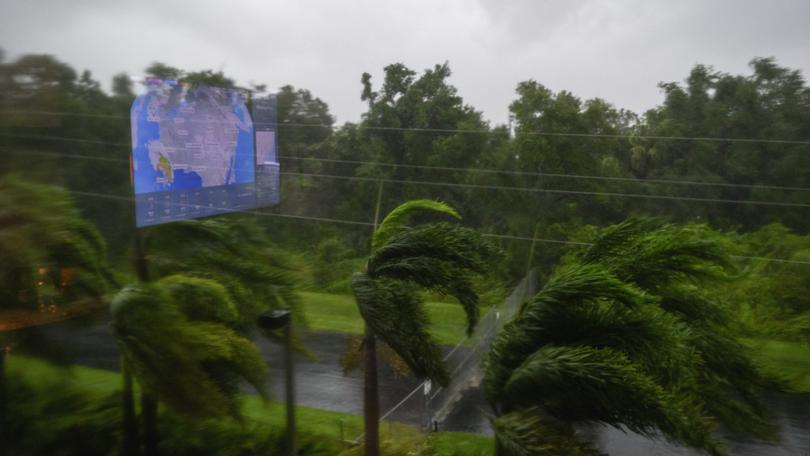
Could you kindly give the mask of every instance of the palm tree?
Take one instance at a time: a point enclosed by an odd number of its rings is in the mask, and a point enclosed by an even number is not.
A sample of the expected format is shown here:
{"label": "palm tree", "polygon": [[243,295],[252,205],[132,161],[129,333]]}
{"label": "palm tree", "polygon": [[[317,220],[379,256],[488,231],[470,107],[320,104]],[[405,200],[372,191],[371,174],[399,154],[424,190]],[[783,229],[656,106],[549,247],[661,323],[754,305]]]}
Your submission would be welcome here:
{"label": "palm tree", "polygon": [[30,182],[7,176],[0,179],[0,288],[0,313],[4,313],[0,330],[0,449],[2,449],[6,405],[5,388],[5,369],[6,345],[11,342],[12,330],[45,323],[54,319],[55,313],[45,308],[42,298],[46,293],[59,308],[57,312],[70,315],[78,300],[85,298],[100,302],[100,298],[114,281],[106,262],[106,247],[104,241],[93,226],[82,218],[67,192],[59,188]]}
{"label": "palm tree", "polygon": [[363,272],[355,273],[352,278],[352,287],[360,313],[366,324],[364,342],[364,389],[365,455],[379,455],[379,436],[378,432],[379,406],[376,361],[376,342],[378,338],[385,342],[407,365],[416,376],[430,379],[441,385],[448,384],[449,377],[438,345],[428,332],[428,319],[418,290],[430,290],[455,297],[465,310],[468,332],[472,331],[479,318],[478,297],[473,286],[473,275],[485,273],[497,255],[494,248],[473,230],[449,223],[430,223],[413,226],[407,225],[412,216],[421,213],[430,213],[459,218],[458,213],[444,203],[426,200],[415,200],[404,203],[389,213],[373,234],[371,255]]}
{"label": "palm tree", "polygon": [[[174,410],[191,417],[227,415],[239,419],[239,406],[236,394],[238,380],[245,380],[261,394],[265,394],[266,366],[256,346],[235,329],[238,316],[235,306],[224,287],[214,281],[177,275],[153,282],[130,285],[117,294],[111,305],[116,340],[121,354],[123,371],[136,379],[141,387],[143,396],[156,403],[158,398]],[[156,407],[154,411],[143,410],[147,454],[153,454],[157,451]]]}
{"label": "palm tree", "polygon": [[499,334],[486,361],[485,390],[495,412],[496,450],[498,455],[571,454],[591,454],[595,452],[577,439],[572,426],[578,423],[598,423],[625,428],[654,438],[659,436],[716,454],[724,452],[711,433],[718,422],[731,429],[768,438],[774,431],[757,400],[757,393],[769,384],[728,329],[730,317],[698,287],[725,278],[731,262],[717,233],[698,225],[676,226],[649,219],[633,219],[602,231],[593,244],[573,264],[559,268],[535,297],[524,304],[515,319]]}
{"label": "palm tree", "polygon": [[211,280],[175,275],[147,284],[129,285],[117,294],[111,305],[116,338],[125,365],[133,374],[143,389],[155,395],[174,410],[192,415],[218,415],[239,416],[236,385],[230,379],[237,378],[247,381],[261,394],[265,394],[266,366],[256,346],[234,329],[233,323],[238,320],[237,309],[223,286]]}
{"label": "palm tree", "polygon": [[[270,309],[284,308],[293,310],[294,319],[302,325],[303,319],[298,311],[299,298],[295,291],[297,280],[295,268],[285,256],[277,253],[252,218],[227,217],[179,222],[149,228],[144,234],[143,275],[147,277],[162,277],[166,280],[174,275],[182,275],[186,294],[195,296],[192,305],[182,305],[185,298],[175,297],[184,319],[223,324],[242,337],[248,337],[259,314]],[[149,454],[154,454],[157,443],[156,427],[157,409],[157,398],[166,401],[158,387],[144,388],[142,395],[142,408],[145,442]],[[203,370],[216,380],[218,387],[233,399],[239,382],[245,373],[236,371],[222,360],[215,362],[209,360],[204,363]],[[229,304],[227,317],[213,310],[226,308],[219,305],[201,307],[200,302],[214,298],[198,291],[205,283],[210,291],[212,284],[221,288],[224,297]],[[127,366],[124,366],[124,404],[132,404],[132,391],[129,386]],[[125,422],[133,420],[130,406],[125,406]],[[239,413],[233,400],[228,409],[234,417]],[[149,381],[142,371],[136,375],[142,380]],[[170,289],[177,289],[181,284],[172,282]],[[188,285],[198,279],[196,290]],[[256,347],[251,343],[246,349],[250,353]],[[158,382],[163,376],[154,376]],[[163,330],[172,331],[167,325]]]}
{"label": "palm tree", "polygon": [[617,277],[656,297],[660,308],[689,328],[688,342],[698,355],[697,387],[689,391],[706,409],[709,414],[733,432],[765,438],[776,438],[776,432],[759,397],[763,390],[784,388],[779,382],[764,375],[753,362],[749,349],[738,341],[733,316],[712,292],[712,283],[733,281],[737,279],[729,252],[735,248],[718,233],[703,225],[694,224],[683,226],[668,224],[653,218],[635,218],[604,230],[597,238],[595,243],[583,256],[583,262],[604,265]]}

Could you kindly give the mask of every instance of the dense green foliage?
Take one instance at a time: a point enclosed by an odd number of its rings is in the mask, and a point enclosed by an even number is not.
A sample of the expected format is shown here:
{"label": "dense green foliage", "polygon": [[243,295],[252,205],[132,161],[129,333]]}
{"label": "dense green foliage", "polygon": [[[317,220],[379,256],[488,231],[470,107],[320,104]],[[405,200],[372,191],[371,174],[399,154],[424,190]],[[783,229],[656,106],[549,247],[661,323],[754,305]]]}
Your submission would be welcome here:
{"label": "dense green foliage", "polygon": [[[25,357],[14,357],[10,365],[10,387],[18,400],[10,411],[13,436],[11,454],[99,455],[116,454],[121,415],[116,391],[120,384],[118,376],[111,372],[81,367],[61,368]],[[241,414],[244,418],[241,422],[230,419],[194,419],[165,410],[161,412],[160,444],[167,454],[248,456],[257,454],[286,455],[282,436],[283,404],[268,403],[253,396],[243,396]],[[491,446],[491,438],[465,433],[438,433],[425,437],[411,426],[395,424],[393,434],[384,436],[384,448],[398,451],[384,454],[417,454],[425,456],[486,456]],[[355,455],[359,452],[339,440],[339,423],[344,421],[347,435],[354,435],[361,430],[360,417],[321,410],[299,407],[297,412],[301,420],[299,440],[300,454],[314,456]]]}
{"label": "dense green foliage", "polygon": [[44,344],[29,332],[14,331],[69,317],[88,308],[97,308],[104,294],[115,282],[107,263],[105,242],[93,225],[80,215],[69,195],[61,188],[23,181],[15,177],[1,176],[0,181],[0,452],[5,452],[9,418],[6,413],[8,404],[14,405],[16,398],[13,392],[7,391],[5,373],[5,359],[10,348],[50,355]]}
{"label": "dense green foliage", "polygon": [[81,216],[68,193],[59,188],[27,182],[20,178],[7,176],[0,179],[0,256],[4,259],[0,264],[0,310],[18,310],[37,311],[49,305],[69,304],[78,297],[85,296],[99,298],[108,290],[113,280],[106,258],[106,244],[93,225]]}
{"label": "dense green foliage", "polygon": [[[711,434],[716,422],[740,434],[769,439],[775,430],[758,398],[765,389],[779,387],[759,371],[747,347],[738,342],[728,310],[703,291],[718,281],[726,281],[731,262],[720,236],[703,225],[669,225],[654,219],[632,219],[602,230],[587,249],[556,271],[540,292],[522,307],[518,315],[496,339],[487,362],[485,389],[498,417],[524,413],[553,422],[573,442],[572,424],[595,421],[652,436],[662,433],[667,438],[718,454],[723,452]],[[497,424],[507,432],[502,454],[523,454],[508,449],[516,445],[508,426],[514,419]]]}
{"label": "dense green foliage", "polygon": [[223,287],[214,281],[178,276],[171,276],[153,284],[129,286],[118,293],[111,306],[116,336],[125,369],[133,374],[144,391],[153,394],[175,410],[192,415],[238,415],[239,405],[236,401],[238,380],[247,381],[261,393],[265,393],[266,369],[265,362],[252,341],[241,336],[233,328],[238,319],[236,308]]}
{"label": "dense green foliage", "polygon": [[[774,59],[757,58],[747,75],[726,74],[700,64],[681,82],[661,82],[662,104],[644,113],[631,113],[600,99],[583,100],[568,91],[555,92],[534,80],[517,83],[509,125],[492,125],[452,86],[450,64],[439,64],[420,73],[399,63],[387,66],[379,84],[363,73],[357,92],[368,108],[357,123],[336,124],[327,104],[308,90],[287,85],[278,89],[278,134],[283,174],[281,206],[251,214],[150,227],[143,236],[149,284],[133,284],[118,295],[113,306],[124,362],[146,393],[157,395],[173,411],[238,416],[237,382],[246,380],[262,391],[264,366],[248,336],[257,315],[267,309],[292,308],[299,328],[305,321],[296,288],[356,294],[358,309],[332,321],[314,320],[313,327],[360,333],[358,314],[414,374],[447,382],[437,343],[452,343],[462,319],[468,332],[477,321],[479,295],[492,284],[473,277],[484,271],[509,284],[536,267],[545,286],[496,341],[485,384],[494,408],[499,450],[507,454],[593,454],[573,437],[572,424],[598,421],[721,453],[711,432],[717,425],[748,436],[773,437],[772,426],[758,399],[761,390],[778,387],[751,360],[751,346],[766,352],[810,340],[810,239],[807,213],[810,126],[810,89],[799,72],[779,66]],[[115,77],[109,94],[90,75],[46,55],[26,55],[10,62],[0,61],[0,269],[0,310],[31,310],[45,302],[69,303],[81,296],[101,297],[114,281],[105,261],[127,276],[135,237],[128,165],[130,152],[129,109],[137,88],[123,73]],[[198,440],[197,431],[169,433],[161,443],[178,454],[231,446],[244,437],[246,453],[271,446],[275,429],[255,431],[218,421],[224,437]],[[148,75],[240,89],[249,99],[268,90],[260,84],[245,88],[220,71],[189,71],[156,62],[144,71]],[[86,424],[104,430],[121,417],[101,422],[111,406],[105,398],[85,408],[68,398],[75,392],[56,388],[55,399],[88,414]],[[773,374],[777,358],[796,385],[806,385],[801,349],[789,350],[763,364]],[[103,436],[89,436],[83,423],[73,435],[100,449],[111,442]],[[460,302],[457,313],[422,302],[448,296]],[[507,254],[500,264],[481,233],[508,236],[490,240]],[[70,437],[72,423],[55,425],[54,442]],[[183,419],[171,414],[161,416],[161,432],[179,424]],[[475,231],[448,223],[422,223],[462,217]],[[377,212],[391,214],[372,232]],[[30,182],[49,182],[65,189],[44,188]]]}
{"label": "dense green foliage", "polygon": [[[730,75],[698,64],[683,83],[662,82],[663,104],[645,113],[630,113],[600,99],[583,100],[568,91],[553,92],[536,81],[520,82],[510,108],[513,129],[487,124],[450,83],[451,69],[444,63],[419,74],[401,64],[386,66],[381,86],[375,87],[369,75],[364,75],[360,92],[369,107],[359,123],[335,127],[328,105],[308,91],[287,85],[278,89],[280,150],[284,176],[281,213],[371,222],[379,180],[383,179],[382,210],[389,210],[405,199],[422,198],[447,200],[471,225],[500,234],[558,239],[575,238],[583,225],[613,224],[631,215],[656,214],[680,221],[707,220],[715,227],[751,230],[776,221],[801,234],[809,228],[804,208],[747,204],[752,201],[805,202],[807,145],[788,141],[806,141],[810,91],[799,72],[779,66],[773,59],[754,59],[750,75]],[[128,250],[132,233],[132,208],[114,197],[128,197],[129,109],[134,87],[118,75],[112,96],[105,93],[87,71],[81,74],[49,56],[30,55],[0,65],[2,96],[0,132],[5,159],[0,172],[12,171],[99,195],[76,194],[80,207],[109,240],[113,254]],[[313,249],[312,239],[335,237],[361,257],[370,232],[349,226],[316,224],[271,217],[274,239],[294,249]],[[189,72],[156,63],[145,71],[150,75],[232,87],[235,82],[220,72],[205,71]],[[503,241],[509,259],[507,271],[510,277],[526,269],[525,241]],[[547,273],[561,253],[559,245],[545,244],[530,260]],[[668,199],[672,196],[741,201],[737,203]],[[248,95],[263,93],[268,88],[258,85],[244,89]],[[738,141],[734,139],[784,140],[789,142]],[[637,195],[622,198],[614,193]]]}
{"label": "dense green foliage", "polygon": [[[295,291],[299,276],[293,261],[269,243],[267,235],[253,218],[227,216],[209,219],[188,221],[160,225],[146,231],[144,247],[150,275],[162,277],[174,274],[182,274],[215,281],[224,286],[235,307],[232,324],[245,331],[253,326],[258,315],[266,310],[283,308],[295,310],[299,307],[299,298]],[[299,312],[293,312],[298,321],[302,318]]]}

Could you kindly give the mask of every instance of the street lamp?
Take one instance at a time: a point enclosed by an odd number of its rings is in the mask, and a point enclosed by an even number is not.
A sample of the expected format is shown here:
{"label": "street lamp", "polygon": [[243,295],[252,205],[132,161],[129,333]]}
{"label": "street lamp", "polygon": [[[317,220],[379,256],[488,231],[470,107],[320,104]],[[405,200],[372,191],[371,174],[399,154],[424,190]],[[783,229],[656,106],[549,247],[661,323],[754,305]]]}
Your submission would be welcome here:
{"label": "street lamp", "polygon": [[261,314],[257,319],[257,326],[267,331],[272,331],[284,328],[284,353],[285,375],[286,417],[287,425],[286,434],[288,454],[292,456],[297,454],[295,414],[294,374],[292,346],[292,331],[291,312],[288,310],[275,310]]}

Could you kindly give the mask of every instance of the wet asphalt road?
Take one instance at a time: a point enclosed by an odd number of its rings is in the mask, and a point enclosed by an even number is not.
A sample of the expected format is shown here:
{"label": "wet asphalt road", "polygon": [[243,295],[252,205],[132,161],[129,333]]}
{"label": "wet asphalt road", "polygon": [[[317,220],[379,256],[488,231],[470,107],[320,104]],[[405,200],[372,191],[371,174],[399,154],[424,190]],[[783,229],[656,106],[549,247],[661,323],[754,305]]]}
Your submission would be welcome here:
{"label": "wet asphalt road", "polygon": [[[362,411],[363,380],[361,371],[356,370],[344,376],[338,361],[346,349],[347,335],[335,333],[305,333],[302,338],[305,346],[315,354],[315,359],[296,354],[295,371],[296,377],[296,396],[299,405],[359,415]],[[80,323],[75,321],[59,323],[37,328],[39,340],[44,340],[46,349],[57,354],[59,359],[66,364],[75,364],[109,370],[118,370],[118,356],[109,321],[105,316],[91,322]],[[396,377],[384,363],[379,363],[379,372],[381,412],[385,412],[396,404],[421,382],[412,377]],[[272,398],[283,399],[284,389],[283,354],[281,345],[259,336],[256,340],[270,368]],[[408,410],[409,404],[419,405],[414,401],[408,401],[397,413],[398,420],[417,424],[421,418],[420,410]],[[247,385],[244,391],[252,392]]]}

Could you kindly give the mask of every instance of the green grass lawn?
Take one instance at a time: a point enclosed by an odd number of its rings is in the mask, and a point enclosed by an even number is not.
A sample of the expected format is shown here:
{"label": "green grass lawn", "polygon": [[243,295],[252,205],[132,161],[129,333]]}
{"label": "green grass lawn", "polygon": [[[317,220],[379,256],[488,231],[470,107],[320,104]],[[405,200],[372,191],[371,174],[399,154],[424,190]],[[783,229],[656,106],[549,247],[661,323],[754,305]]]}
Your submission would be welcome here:
{"label": "green grass lawn", "polygon": [[747,339],[743,341],[754,350],[756,360],[766,372],[773,374],[788,381],[791,388],[799,392],[810,392],[810,345],[796,342],[762,339]]}
{"label": "green grass lawn", "polygon": [[[313,292],[301,292],[306,317],[311,329],[315,331],[325,331],[355,334],[361,334],[363,330],[363,322],[360,316],[353,296]],[[458,304],[438,302],[427,302],[425,306],[432,324],[430,331],[440,344],[454,345],[463,340],[466,334],[466,318],[462,307]]]}
{"label": "green grass lawn", "polygon": [[[415,426],[393,422],[380,424],[380,432],[384,447],[398,454],[410,454],[411,450],[416,448],[429,449],[428,454],[440,456],[479,456],[492,454],[493,441],[491,437],[457,432],[440,432],[426,435],[419,431]],[[24,356],[11,355],[7,359],[7,368],[10,375],[20,375],[28,382],[46,385],[58,378],[65,378],[90,396],[101,399],[121,389],[122,379],[118,373],[99,369],[77,366],[66,368],[57,367],[47,362]],[[295,409],[299,429],[310,435],[317,435],[337,440],[343,438],[349,441],[360,435],[363,429],[363,418],[360,416],[299,406]],[[256,395],[244,395],[242,410],[246,424],[251,422],[265,424],[278,429],[283,428],[285,417],[285,404],[271,401],[266,402]],[[354,451],[347,453],[353,455]]]}
{"label": "green grass lawn", "polygon": [[[779,376],[787,380],[794,390],[804,392],[810,392],[810,346],[795,342],[761,339],[746,339],[744,342],[753,348],[756,361],[768,372]],[[361,334],[363,329],[363,324],[353,297],[354,296],[314,292],[302,292],[305,313],[312,330]],[[465,315],[460,305],[452,303],[428,302],[426,308],[432,324],[431,331],[439,342],[446,345],[455,345],[465,337]]]}

